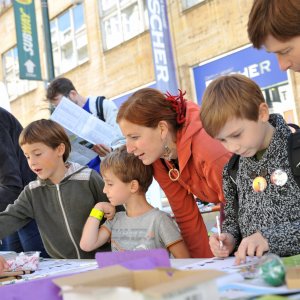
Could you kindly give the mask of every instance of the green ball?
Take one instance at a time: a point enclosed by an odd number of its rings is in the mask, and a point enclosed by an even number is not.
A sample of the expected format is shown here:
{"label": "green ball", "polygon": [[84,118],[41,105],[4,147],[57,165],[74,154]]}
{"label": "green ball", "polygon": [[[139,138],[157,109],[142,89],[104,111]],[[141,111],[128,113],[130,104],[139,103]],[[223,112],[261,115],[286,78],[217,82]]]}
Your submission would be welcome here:
{"label": "green ball", "polygon": [[260,265],[260,271],[261,275],[265,282],[271,285],[272,286],[279,286],[283,284],[285,280],[285,269],[283,264],[281,260],[278,256],[273,255],[269,255],[269,256],[263,259]]}

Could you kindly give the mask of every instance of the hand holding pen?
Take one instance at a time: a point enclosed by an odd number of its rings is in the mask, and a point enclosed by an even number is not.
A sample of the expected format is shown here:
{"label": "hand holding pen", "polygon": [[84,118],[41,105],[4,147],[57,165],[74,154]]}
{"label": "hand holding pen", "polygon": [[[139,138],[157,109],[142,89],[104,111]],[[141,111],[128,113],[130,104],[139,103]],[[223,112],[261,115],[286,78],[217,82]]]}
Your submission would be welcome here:
{"label": "hand holding pen", "polygon": [[228,257],[233,251],[235,247],[235,240],[233,236],[229,233],[222,233],[221,231],[220,222],[218,218],[216,218],[217,222],[218,233],[215,233],[210,236],[209,243],[212,252],[215,257]]}
{"label": "hand holding pen", "polygon": [[219,241],[219,243],[221,250],[223,247],[223,243],[221,239],[220,241],[221,233],[221,229],[219,215],[217,215],[216,218],[217,229]]}

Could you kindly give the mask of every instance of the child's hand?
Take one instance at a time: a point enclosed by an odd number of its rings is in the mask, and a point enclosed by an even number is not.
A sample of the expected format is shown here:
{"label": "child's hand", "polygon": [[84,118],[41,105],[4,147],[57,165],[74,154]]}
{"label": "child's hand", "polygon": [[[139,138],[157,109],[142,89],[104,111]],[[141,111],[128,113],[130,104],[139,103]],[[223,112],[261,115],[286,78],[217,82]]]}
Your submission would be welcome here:
{"label": "child's hand", "polygon": [[246,256],[251,256],[251,257],[255,256],[260,257],[264,254],[262,253],[269,251],[269,246],[268,241],[264,238],[260,232],[257,232],[247,237],[242,240],[239,247],[238,248],[237,252],[235,252],[236,260],[236,264],[245,263],[246,259]]}
{"label": "child's hand", "polygon": [[5,269],[6,271],[9,267],[9,266],[6,261],[1,255],[0,257],[0,275]]}
{"label": "child's hand", "polygon": [[[210,236],[209,242],[212,253],[217,257],[228,257],[231,253],[233,250],[235,246],[235,240],[233,236],[231,234],[227,233],[220,233],[220,238],[218,234],[214,234]],[[220,242],[221,240],[223,244],[221,248],[220,243]]]}
{"label": "child's hand", "polygon": [[104,217],[108,219],[108,220],[112,220],[115,214],[116,210],[114,206],[108,202],[100,202],[95,205],[95,208],[100,210],[104,212]]}

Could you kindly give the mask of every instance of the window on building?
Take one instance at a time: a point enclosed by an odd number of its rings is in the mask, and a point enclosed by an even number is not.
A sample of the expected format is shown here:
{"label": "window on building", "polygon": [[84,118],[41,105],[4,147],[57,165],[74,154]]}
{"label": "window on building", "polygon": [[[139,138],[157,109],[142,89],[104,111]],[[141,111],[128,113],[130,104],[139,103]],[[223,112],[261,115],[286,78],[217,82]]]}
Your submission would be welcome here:
{"label": "window on building", "polygon": [[145,31],[149,27],[148,22],[148,18],[146,6],[146,0],[101,0],[99,2],[102,34],[104,49],[107,50],[112,48],[132,38]]}
{"label": "window on building", "polygon": [[182,0],[182,6],[183,10],[190,8],[195,5],[205,1],[206,0]]}
{"label": "window on building", "polygon": [[29,80],[23,80],[19,78],[19,65],[18,58],[17,47],[15,47],[6,52],[2,54],[2,59],[4,71],[4,82],[6,86],[8,94],[10,101],[36,88],[38,82]]}
{"label": "window on building", "polygon": [[84,8],[82,3],[69,9],[54,19],[50,22],[53,57],[55,72],[55,76],[62,74],[87,61],[88,57],[87,36],[86,27],[84,19]]}
{"label": "window on building", "polygon": [[12,5],[12,0],[0,0],[0,14],[2,14],[6,9]]}

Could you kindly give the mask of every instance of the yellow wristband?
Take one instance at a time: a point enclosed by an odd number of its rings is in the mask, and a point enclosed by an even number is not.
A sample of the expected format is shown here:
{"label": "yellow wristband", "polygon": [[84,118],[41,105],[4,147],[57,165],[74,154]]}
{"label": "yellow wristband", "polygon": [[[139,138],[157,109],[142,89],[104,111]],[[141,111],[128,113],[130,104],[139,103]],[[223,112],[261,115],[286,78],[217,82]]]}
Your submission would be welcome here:
{"label": "yellow wristband", "polygon": [[100,221],[101,221],[104,215],[104,212],[95,208],[94,207],[91,211],[89,216],[92,217],[93,217],[99,220]]}

